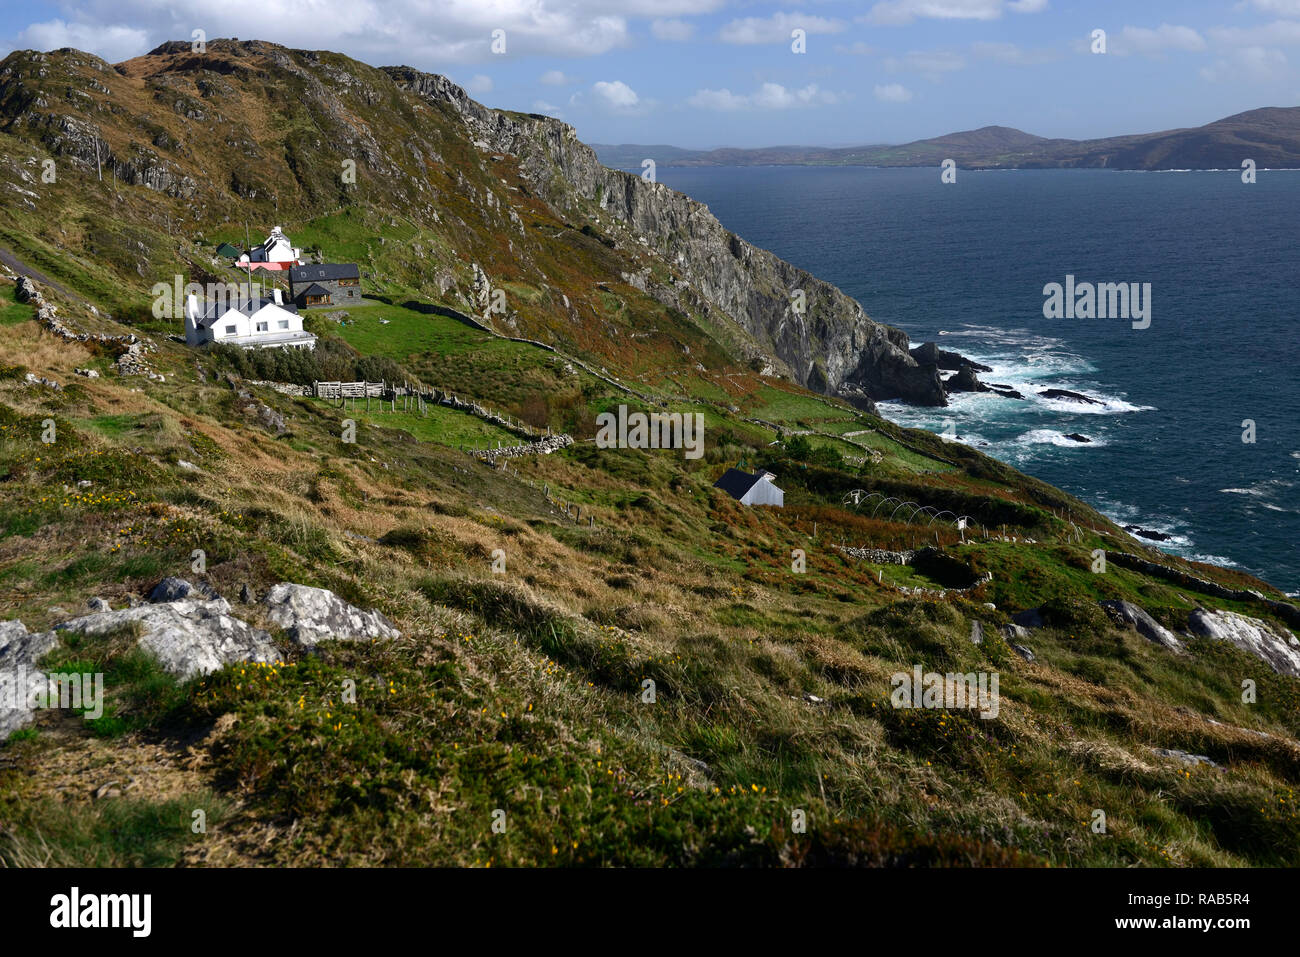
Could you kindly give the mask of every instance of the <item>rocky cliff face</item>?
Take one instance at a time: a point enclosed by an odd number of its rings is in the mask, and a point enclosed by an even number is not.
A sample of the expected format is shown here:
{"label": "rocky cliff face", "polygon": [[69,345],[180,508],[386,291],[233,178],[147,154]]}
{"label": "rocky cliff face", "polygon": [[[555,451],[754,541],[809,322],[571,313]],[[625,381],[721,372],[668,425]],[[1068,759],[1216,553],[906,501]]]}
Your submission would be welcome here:
{"label": "rocky cliff face", "polygon": [[[738,323],[753,340],[767,347],[799,384],[869,406],[869,399],[899,398],[916,404],[947,405],[937,368],[919,363],[910,355],[907,334],[869,319],[860,305],[833,286],[744,241],[721,225],[707,207],[664,185],[602,166],[591,148],[580,142],[573,127],[549,117],[501,112],[483,107],[447,78],[399,66],[385,70],[400,87],[450,109],[464,121],[472,140],[482,148],[519,157],[520,169],[551,207],[577,217],[591,204],[627,230],[632,240],[647,246],[676,267],[710,307]],[[646,290],[662,302],[676,305],[689,291],[649,282]],[[796,309],[796,292],[803,292],[803,313]]]}
{"label": "rocky cliff face", "polygon": [[[534,218],[529,203],[542,201],[567,225],[616,247],[605,259],[614,276],[699,325],[737,363],[870,408],[876,398],[945,406],[946,393],[936,365],[912,355],[904,332],[872,321],[858,304],[833,286],[730,233],[703,205],[661,184],[603,166],[570,126],[552,118],[487,109],[446,78],[403,67],[375,69],[333,53],[294,50],[261,41],[213,40],[202,55],[180,42],[166,43],[144,57],[114,65],[78,51],[16,51],[0,63],[0,132],[28,143],[96,181],[138,186],[176,201],[166,207],[150,201],[121,214],[171,232],[170,215],[189,222],[304,219],[357,205],[357,194],[339,177],[340,163],[351,162],[364,182],[365,204],[396,222],[405,217],[436,225],[445,253],[406,277],[446,295],[464,271],[486,280],[508,274],[540,291],[557,282],[541,264],[554,237],[524,226]],[[524,317],[534,331],[572,338],[570,297],[610,279],[609,270],[549,296],[565,304],[562,312]],[[12,162],[26,210],[60,216],[15,152]],[[131,281],[148,274],[152,265],[139,237],[123,237],[129,244],[120,259],[138,258]],[[497,163],[511,156],[530,197],[505,188]],[[616,331],[607,325],[584,341],[590,343]],[[587,308],[581,321],[610,322]],[[396,268],[388,250],[376,268]],[[112,230],[92,222],[87,228],[101,236]]]}

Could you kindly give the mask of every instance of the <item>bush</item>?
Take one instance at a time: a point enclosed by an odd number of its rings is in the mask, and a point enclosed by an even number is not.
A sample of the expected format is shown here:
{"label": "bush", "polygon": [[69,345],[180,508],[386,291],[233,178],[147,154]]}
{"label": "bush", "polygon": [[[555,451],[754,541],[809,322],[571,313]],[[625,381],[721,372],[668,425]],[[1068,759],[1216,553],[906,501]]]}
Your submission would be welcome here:
{"label": "bush", "polygon": [[385,381],[391,383],[415,379],[391,358],[380,356],[362,356],[342,340],[322,337],[314,350],[290,349],[246,349],[224,344],[208,344],[204,348],[217,366],[242,378],[310,385],[315,381]]}

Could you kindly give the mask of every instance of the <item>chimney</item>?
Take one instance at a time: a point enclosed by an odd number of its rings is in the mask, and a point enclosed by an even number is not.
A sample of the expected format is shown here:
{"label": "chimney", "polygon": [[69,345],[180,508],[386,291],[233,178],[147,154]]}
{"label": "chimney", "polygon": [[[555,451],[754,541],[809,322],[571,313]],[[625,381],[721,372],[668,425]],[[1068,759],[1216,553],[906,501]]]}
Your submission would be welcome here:
{"label": "chimney", "polygon": [[278,287],[273,289],[273,300],[276,305],[283,305],[282,292]]}
{"label": "chimney", "polygon": [[199,311],[198,298],[193,292],[187,295],[186,304],[186,317],[193,322],[198,319]]}

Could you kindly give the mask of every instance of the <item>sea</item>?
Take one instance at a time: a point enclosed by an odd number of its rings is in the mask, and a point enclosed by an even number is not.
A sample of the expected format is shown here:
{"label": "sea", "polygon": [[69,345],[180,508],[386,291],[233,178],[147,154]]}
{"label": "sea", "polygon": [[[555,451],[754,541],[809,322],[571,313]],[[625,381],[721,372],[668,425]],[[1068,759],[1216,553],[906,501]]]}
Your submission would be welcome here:
{"label": "sea", "polygon": [[[659,168],[658,180],[704,203],[729,230],[838,286],[861,303],[871,318],[906,330],[914,345],[930,340],[993,368],[980,379],[1019,391],[1024,401],[988,394],[956,394],[942,410],[880,402],[881,414],[902,425],[947,433],[1023,471],[1068,491],[1118,522],[1169,536],[1155,546],[1188,558],[1247,571],[1295,596],[1300,589],[1300,171],[1258,171],[1255,183],[1244,183],[1241,170],[1146,172],[1095,170],[957,171],[955,183],[942,183],[940,170],[819,167]],[[1046,287],[1069,277],[1076,283],[1150,283],[1149,325],[1137,318],[1045,318]],[[1091,398],[1095,404],[1043,397],[1046,389],[1065,389]]]}

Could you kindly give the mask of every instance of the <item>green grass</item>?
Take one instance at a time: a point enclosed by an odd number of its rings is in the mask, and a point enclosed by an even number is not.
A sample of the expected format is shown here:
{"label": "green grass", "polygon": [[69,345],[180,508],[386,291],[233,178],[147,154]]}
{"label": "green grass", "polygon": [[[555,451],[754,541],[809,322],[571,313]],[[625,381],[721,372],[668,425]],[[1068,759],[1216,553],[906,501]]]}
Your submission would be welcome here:
{"label": "green grass", "polygon": [[528,347],[501,340],[487,333],[476,330],[455,319],[402,307],[381,305],[367,307],[349,318],[344,325],[337,327],[338,334],[364,354],[389,356],[400,361],[425,354],[454,355],[469,352],[480,352],[504,357],[528,351]]}
{"label": "green grass", "polygon": [[[371,448],[382,448],[384,441],[382,433],[389,430],[404,432],[417,440],[435,443],[453,448],[491,448],[521,444],[524,440],[515,434],[469,414],[443,406],[427,405],[425,413],[403,411],[399,399],[397,412],[379,411],[380,401],[373,398],[373,411],[365,412],[363,399],[353,408],[350,399],[341,414],[356,420],[360,426],[371,426],[376,432],[375,438],[371,439],[359,436],[358,440]],[[313,400],[320,404],[337,406],[337,401]]]}
{"label": "green grass", "polygon": [[[781,423],[792,423],[801,419],[828,420],[836,418],[834,407],[812,396],[764,386],[755,395],[753,402],[745,412],[751,417]],[[842,418],[851,421],[855,418],[851,411],[845,409]]]}
{"label": "green grass", "polygon": [[31,305],[16,301],[16,284],[0,296],[0,326],[9,326],[34,319],[35,311]]}
{"label": "green grass", "polygon": [[54,800],[36,804],[0,799],[6,825],[0,828],[0,865],[11,867],[175,867],[188,846],[203,841],[203,834],[193,831],[200,820],[206,828],[217,828],[229,812],[229,800],[207,792],[156,802],[123,798],[77,804]]}

